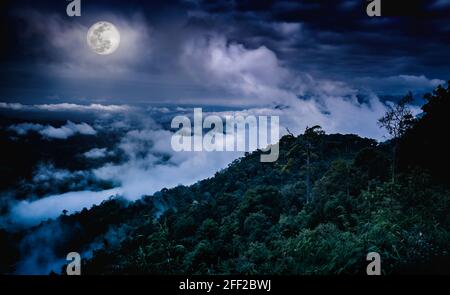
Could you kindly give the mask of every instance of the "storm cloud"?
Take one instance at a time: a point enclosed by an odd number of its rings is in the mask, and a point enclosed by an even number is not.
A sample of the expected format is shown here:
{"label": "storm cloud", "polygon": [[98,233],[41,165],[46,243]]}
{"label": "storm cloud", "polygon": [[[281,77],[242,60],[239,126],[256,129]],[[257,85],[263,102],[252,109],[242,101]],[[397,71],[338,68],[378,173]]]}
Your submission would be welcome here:
{"label": "storm cloud", "polygon": [[[400,93],[409,90],[419,94],[430,90],[437,80],[445,81],[450,66],[446,61],[450,46],[450,28],[447,21],[450,11],[447,1],[413,1],[401,11],[386,4],[386,17],[370,18],[365,14],[364,1],[347,0],[317,1],[304,0],[300,1],[157,1],[145,2],[132,0],[127,2],[97,0],[84,4],[82,17],[68,18],[65,14],[65,3],[57,5],[49,1],[23,1],[8,2],[2,22],[8,25],[8,33],[3,32],[2,38],[8,46],[1,60],[2,94],[0,101],[13,102],[50,102],[55,98],[64,102],[83,102],[133,103],[137,102],[225,104],[228,99],[238,100],[240,96],[225,91],[218,85],[195,74],[197,67],[186,67],[186,59],[210,60],[213,48],[231,55],[222,55],[220,72],[216,69],[210,74],[232,84],[235,88],[245,87],[247,94],[256,95],[251,84],[255,78],[265,82],[269,89],[259,89],[259,94],[275,100],[282,94],[270,90],[284,78],[279,65],[291,71],[310,76],[317,80],[329,80],[342,82],[356,89],[369,89],[377,94]],[[123,41],[116,54],[100,58],[90,51],[85,41],[88,28],[98,20],[109,20],[120,29]],[[239,70],[247,85],[238,85],[227,70]],[[432,83],[406,83],[404,76],[421,80],[423,76]],[[259,65],[253,62],[254,55],[264,55],[263,63]],[[420,8],[420,15],[408,16],[407,10],[415,11],[415,7]],[[209,42],[203,50],[201,42]],[[275,68],[268,63],[278,62]]]}

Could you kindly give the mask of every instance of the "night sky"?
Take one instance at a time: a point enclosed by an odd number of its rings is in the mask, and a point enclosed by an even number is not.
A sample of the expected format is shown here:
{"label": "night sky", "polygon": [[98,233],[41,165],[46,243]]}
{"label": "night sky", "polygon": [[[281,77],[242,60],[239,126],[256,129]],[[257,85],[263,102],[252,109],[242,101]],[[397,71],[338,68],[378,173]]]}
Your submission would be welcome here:
{"label": "night sky", "polygon": [[[450,0],[415,1],[413,7],[402,9],[385,6],[385,16],[369,18],[365,11],[366,1],[359,0],[297,1],[211,1],[189,0],[182,1],[94,0],[82,0],[82,17],[70,17],[66,15],[67,0],[35,1],[18,0],[0,2],[0,31],[2,43],[0,47],[0,102],[29,104],[71,102],[78,103],[195,103],[225,105],[269,104],[283,101],[287,96],[308,97],[314,87],[338,93],[350,89],[363,93],[372,92],[379,96],[402,95],[410,90],[417,94],[428,91],[449,79],[450,59]],[[100,56],[91,51],[86,44],[86,33],[90,26],[101,19],[116,25],[121,33],[122,42],[117,52],[110,56]]]}

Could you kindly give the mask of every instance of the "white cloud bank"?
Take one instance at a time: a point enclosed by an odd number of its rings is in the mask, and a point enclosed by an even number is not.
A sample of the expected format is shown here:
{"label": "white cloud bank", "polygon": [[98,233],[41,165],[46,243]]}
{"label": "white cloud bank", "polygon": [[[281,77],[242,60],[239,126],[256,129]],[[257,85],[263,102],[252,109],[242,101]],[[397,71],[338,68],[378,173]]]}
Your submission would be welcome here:
{"label": "white cloud bank", "polygon": [[[181,184],[188,185],[195,183],[196,181],[210,177],[217,171],[224,168],[232,161],[243,154],[239,152],[174,152],[171,147],[171,138],[173,133],[169,131],[158,129],[149,129],[147,130],[134,130],[127,133],[118,146],[128,157],[128,161],[121,164],[108,164],[100,168],[93,171],[94,175],[99,179],[113,181],[121,184],[122,193],[124,197],[130,200],[134,200],[138,199],[144,195],[150,195],[164,188],[174,187]],[[167,157],[168,161],[160,161],[163,156]]]}
{"label": "white cloud bank", "polygon": [[[12,223],[24,226],[34,225],[49,218],[57,218],[63,210],[67,210],[69,214],[79,211],[84,208],[89,208],[113,196],[118,195],[132,201],[140,198],[144,195],[150,195],[164,188],[174,187],[178,185],[189,185],[206,178],[210,177],[216,172],[224,168],[235,159],[243,155],[243,152],[174,152],[170,146],[172,132],[159,129],[146,129],[129,131],[117,146],[128,158],[126,162],[119,164],[107,163],[102,167],[91,171],[79,172],[72,172],[45,166],[40,168],[36,173],[34,180],[44,184],[58,177],[62,181],[73,179],[82,175],[90,176],[99,181],[111,181],[120,185],[115,188],[101,191],[74,191],[62,194],[51,195],[34,201],[23,201],[14,205],[11,210],[9,219]],[[100,156],[107,150],[99,149],[90,151],[91,155]],[[163,161],[161,157],[168,157],[168,161]],[[55,172],[49,174],[49,170]]]}
{"label": "white cloud bank", "polygon": [[91,208],[93,204],[98,204],[111,197],[121,194],[121,189],[111,189],[97,192],[90,191],[70,192],[63,194],[50,196],[34,201],[21,201],[13,207],[11,214],[21,225],[34,225],[44,220],[55,218],[62,214],[63,210],[67,210],[68,214],[74,213],[80,211],[84,208]]}
{"label": "white cloud bank", "polygon": [[8,129],[15,132],[21,136],[27,135],[28,133],[33,131],[38,133],[45,138],[50,139],[66,139],[73,136],[77,134],[86,135],[96,135],[97,131],[87,123],[76,124],[68,120],[66,124],[60,127],[54,127],[50,125],[45,125],[29,123],[23,123],[15,125],[10,126]]}
{"label": "white cloud bank", "polygon": [[0,102],[0,109],[12,110],[19,111],[40,111],[63,112],[120,112],[129,111],[133,109],[133,108],[127,105],[109,105],[97,104],[83,105],[70,103],[48,104],[43,104],[27,105],[19,103],[12,103]]}
{"label": "white cloud bank", "polygon": [[248,103],[248,100],[253,100],[253,104],[257,104],[275,102],[279,102],[288,98],[292,98],[292,94],[282,88],[281,85],[290,79],[288,71],[281,66],[274,52],[263,46],[252,50],[245,48],[242,44],[234,43],[228,43],[225,37],[217,36],[194,39],[186,43],[183,53],[181,57],[181,62],[185,69],[196,79],[207,85],[218,86],[241,96],[242,103]]}

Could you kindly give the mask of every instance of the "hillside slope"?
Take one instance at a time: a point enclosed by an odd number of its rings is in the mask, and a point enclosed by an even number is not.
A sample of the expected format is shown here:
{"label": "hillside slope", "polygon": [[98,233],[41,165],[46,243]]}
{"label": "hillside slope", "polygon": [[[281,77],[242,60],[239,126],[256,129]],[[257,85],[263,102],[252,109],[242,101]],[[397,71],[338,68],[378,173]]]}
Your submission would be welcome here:
{"label": "hillside slope", "polygon": [[[448,269],[449,217],[449,192],[443,188],[433,185],[425,173],[418,172],[403,174],[395,184],[389,181],[390,162],[388,145],[378,145],[372,140],[352,135],[326,135],[317,132],[313,138],[303,135],[298,137],[286,136],[281,141],[281,159],[275,164],[260,163],[258,151],[235,162],[212,178],[192,186],[165,190],[116,213],[123,220],[117,223],[127,234],[119,243],[112,244],[106,239],[102,246],[83,267],[89,273],[209,274],[356,274],[365,272],[367,253],[374,251],[382,255],[384,273],[411,271],[420,273],[424,268],[440,271]],[[310,150],[309,176],[311,189],[308,193],[308,166],[305,161]]]}
{"label": "hillside slope", "polygon": [[[433,93],[425,97],[428,101],[422,108],[424,112],[402,138],[382,143],[354,135],[324,134],[318,126],[307,129],[304,134],[296,137],[289,135],[280,139],[280,159],[274,163],[261,163],[259,150],[237,160],[211,178],[188,187],[182,186],[164,190],[131,203],[117,197],[70,216],[63,215],[22,232],[10,233],[0,231],[1,259],[1,273],[15,272],[18,260],[41,253],[35,260],[49,264],[56,258],[62,261],[67,253],[77,251],[83,255],[83,274],[364,274],[367,266],[366,255],[370,252],[378,252],[381,256],[383,273],[450,273],[450,197],[448,173],[442,173],[449,164],[448,144],[443,138],[447,131],[447,116],[450,100],[450,88],[438,87]],[[393,160],[395,145],[398,161]]]}

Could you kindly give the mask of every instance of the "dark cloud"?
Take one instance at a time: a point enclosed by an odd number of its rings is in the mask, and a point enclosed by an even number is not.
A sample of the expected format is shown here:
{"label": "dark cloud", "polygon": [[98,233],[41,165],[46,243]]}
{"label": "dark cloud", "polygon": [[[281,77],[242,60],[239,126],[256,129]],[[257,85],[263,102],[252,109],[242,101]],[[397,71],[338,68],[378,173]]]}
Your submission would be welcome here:
{"label": "dark cloud", "polygon": [[[2,101],[47,102],[54,96],[71,101],[81,100],[119,102],[166,102],[195,98],[212,104],[215,97],[228,95],[198,82],[180,63],[185,45],[205,35],[221,35],[226,41],[241,44],[250,50],[264,47],[274,53],[282,66],[290,70],[312,75],[317,78],[338,80],[356,87],[371,86],[353,84],[356,80],[360,83],[371,79],[384,78],[406,75],[446,80],[450,67],[447,56],[450,49],[450,4],[445,0],[422,1],[383,1],[383,18],[369,18],[365,12],[366,1],[352,0],[295,1],[283,0],[234,1],[228,0],[115,1],[82,1],[82,17],[70,18],[65,15],[65,1],[36,1],[22,0],[2,2],[0,38],[5,41],[1,49],[0,85],[2,92]],[[100,59],[90,52],[84,41],[86,29],[99,19],[110,20],[118,25],[125,39],[115,56]]]}
{"label": "dark cloud", "polygon": [[[450,14],[447,5],[437,6],[431,1],[410,1],[406,4],[400,1],[384,1],[383,6],[386,13],[396,15],[392,17],[370,18],[365,14],[365,1],[238,1],[233,5],[228,5],[226,10],[209,9],[209,5],[197,5],[215,16],[214,20],[222,19],[229,25],[235,23],[239,31],[233,38],[242,38],[244,42],[252,43],[253,39],[261,43],[270,44],[272,49],[294,67],[305,69],[321,75],[326,74],[346,78],[350,75],[390,76],[394,74],[410,74],[417,75],[426,74],[442,78],[448,71],[448,64],[444,62],[446,52],[450,49],[448,40],[449,36],[447,21]],[[302,25],[302,31],[293,36],[287,45],[285,41],[288,37],[281,40],[268,28],[270,23],[298,23]],[[414,14],[419,10],[422,14]]]}

